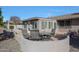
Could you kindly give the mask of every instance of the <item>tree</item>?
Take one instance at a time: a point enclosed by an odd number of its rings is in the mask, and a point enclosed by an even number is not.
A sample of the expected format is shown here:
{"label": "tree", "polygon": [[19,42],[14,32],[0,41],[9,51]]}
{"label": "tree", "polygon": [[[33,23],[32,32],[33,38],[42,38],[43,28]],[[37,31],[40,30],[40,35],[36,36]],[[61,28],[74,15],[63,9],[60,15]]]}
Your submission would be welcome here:
{"label": "tree", "polygon": [[3,22],[3,18],[1,8],[0,9],[0,27],[3,27],[4,23]]}

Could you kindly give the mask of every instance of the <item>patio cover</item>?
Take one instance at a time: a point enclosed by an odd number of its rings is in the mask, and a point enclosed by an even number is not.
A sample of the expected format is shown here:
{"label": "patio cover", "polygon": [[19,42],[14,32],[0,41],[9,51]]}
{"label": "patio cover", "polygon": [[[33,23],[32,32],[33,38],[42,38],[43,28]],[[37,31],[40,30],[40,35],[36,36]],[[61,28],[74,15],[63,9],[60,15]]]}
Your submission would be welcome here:
{"label": "patio cover", "polygon": [[79,18],[79,13],[74,13],[76,14],[70,14],[61,16],[49,17],[50,18],[54,20],[66,20],[70,19]]}

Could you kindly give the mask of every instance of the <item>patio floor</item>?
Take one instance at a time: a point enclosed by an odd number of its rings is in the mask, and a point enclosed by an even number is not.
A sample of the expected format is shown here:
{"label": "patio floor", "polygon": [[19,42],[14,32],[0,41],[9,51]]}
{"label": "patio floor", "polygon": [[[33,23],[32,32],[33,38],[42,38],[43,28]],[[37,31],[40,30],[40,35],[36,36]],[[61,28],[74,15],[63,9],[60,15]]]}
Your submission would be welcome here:
{"label": "patio floor", "polygon": [[21,31],[17,31],[17,33],[15,39],[17,40],[21,47],[21,51],[26,52],[68,52],[69,50],[69,38],[67,38],[63,40],[49,41],[32,41],[24,38]]}

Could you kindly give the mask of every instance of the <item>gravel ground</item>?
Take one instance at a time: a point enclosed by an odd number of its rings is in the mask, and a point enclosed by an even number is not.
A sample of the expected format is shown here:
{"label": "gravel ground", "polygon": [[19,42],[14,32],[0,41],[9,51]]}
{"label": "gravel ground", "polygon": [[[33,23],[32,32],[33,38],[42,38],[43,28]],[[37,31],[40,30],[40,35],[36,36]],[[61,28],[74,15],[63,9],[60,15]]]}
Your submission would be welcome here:
{"label": "gravel ground", "polygon": [[20,52],[20,47],[18,43],[15,39],[7,39],[9,40],[0,41],[0,52]]}
{"label": "gravel ground", "polygon": [[15,39],[11,39],[2,41],[0,41],[0,52],[22,52],[20,51],[27,52],[79,52],[79,49],[77,48],[72,47],[74,46],[69,46],[69,39],[67,38],[63,40],[49,41],[32,41],[24,38],[21,31],[17,33]]}
{"label": "gravel ground", "polygon": [[0,41],[0,52],[22,52],[20,51],[25,52],[68,52],[69,50],[69,39],[67,38],[63,40],[49,41],[32,41],[24,38],[21,31],[17,31],[17,33],[15,37],[15,39],[3,40],[5,41]]}
{"label": "gravel ground", "polygon": [[68,52],[69,50],[69,38],[67,38],[63,40],[49,41],[32,41],[24,38],[21,31],[16,31],[18,32],[16,36],[16,39],[19,43],[21,47],[21,51],[26,52]]}

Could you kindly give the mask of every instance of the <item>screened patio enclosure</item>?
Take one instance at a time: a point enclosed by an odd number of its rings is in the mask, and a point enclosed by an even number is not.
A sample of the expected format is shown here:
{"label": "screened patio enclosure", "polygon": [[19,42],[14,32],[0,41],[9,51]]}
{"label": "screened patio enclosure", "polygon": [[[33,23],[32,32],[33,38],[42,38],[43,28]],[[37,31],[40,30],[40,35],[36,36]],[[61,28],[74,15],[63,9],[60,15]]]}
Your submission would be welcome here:
{"label": "screened patio enclosure", "polygon": [[56,29],[57,24],[55,24],[57,23],[52,20],[46,19],[41,18],[43,19],[34,19],[26,21],[24,21],[24,28],[28,29],[29,28],[31,29],[29,30],[34,30],[45,31],[49,31],[49,33],[52,29]]}

